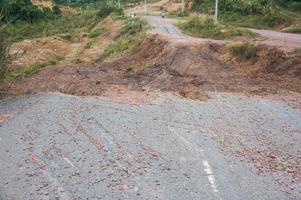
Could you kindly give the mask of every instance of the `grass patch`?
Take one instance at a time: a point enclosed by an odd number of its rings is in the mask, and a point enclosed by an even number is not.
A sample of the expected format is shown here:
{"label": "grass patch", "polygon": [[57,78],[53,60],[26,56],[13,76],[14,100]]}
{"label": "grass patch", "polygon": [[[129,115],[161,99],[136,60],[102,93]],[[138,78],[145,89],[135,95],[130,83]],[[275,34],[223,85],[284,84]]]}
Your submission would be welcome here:
{"label": "grass patch", "polygon": [[112,55],[127,52],[133,49],[137,46],[143,41],[146,36],[147,24],[144,20],[137,18],[135,19],[129,19],[127,22],[121,29],[115,38],[115,41],[109,44],[105,50],[102,56],[102,58],[106,58]]}
{"label": "grass patch", "polygon": [[297,48],[296,47],[295,52],[300,53],[301,53],[301,48]]}
{"label": "grass patch", "polygon": [[89,32],[91,28],[91,24],[95,24],[103,18],[97,16],[97,10],[93,10],[89,9],[90,10],[82,10],[78,13],[70,16],[61,16],[54,19],[44,20],[33,23],[31,23],[20,21],[10,24],[6,25],[2,28],[4,32],[8,35],[8,39],[13,42],[21,41],[21,40],[54,35],[59,34],[63,34],[64,39],[71,40],[72,36],[73,35],[80,32]]}
{"label": "grass patch", "polygon": [[189,16],[189,10],[187,9],[184,10],[184,12],[182,12],[182,9],[177,9],[179,10],[172,11],[168,13],[168,16],[171,17],[185,17]]}
{"label": "grass patch", "polygon": [[94,42],[94,40],[90,41],[84,46],[85,49],[89,49],[93,46]]}
{"label": "grass patch", "polygon": [[61,38],[65,40],[70,41],[72,40],[72,35],[68,33],[66,34],[60,35]]}
{"label": "grass patch", "polygon": [[7,39],[6,41],[6,35],[4,34],[0,31],[0,80],[2,79],[7,72],[8,68],[7,64],[9,61],[8,45],[9,46]]}
{"label": "grass patch", "polygon": [[99,28],[89,33],[88,36],[90,38],[95,38],[101,35],[106,32],[107,32],[107,29],[102,27],[100,28]]}
{"label": "grass patch", "polygon": [[245,36],[254,37],[256,34],[249,30],[241,28],[229,27],[219,24],[215,24],[212,18],[206,17],[200,17],[194,16],[196,17],[189,18],[186,21],[178,23],[178,27],[184,31],[186,33],[190,35],[204,38],[221,39],[228,39],[234,37],[241,36]]}
{"label": "grass patch", "polygon": [[16,72],[10,72],[6,73],[4,77],[0,80],[0,84],[3,84],[10,81],[23,78],[30,75],[34,74],[38,72],[43,68],[47,66],[54,65],[58,64],[56,60],[48,60],[47,62],[39,63],[35,64],[24,69],[20,71]]}
{"label": "grass patch", "polygon": [[246,42],[246,43],[237,44],[232,46],[232,54],[236,57],[242,60],[247,60],[256,59],[257,57],[258,47],[255,45],[251,43]]}
{"label": "grass patch", "polygon": [[221,20],[223,24],[231,25],[234,26],[247,27],[264,29],[268,29],[280,26],[288,26],[300,20],[300,14],[290,12],[286,10],[282,9],[269,9],[268,11],[263,14],[244,15],[233,12],[227,12],[222,14],[221,16]]}
{"label": "grass patch", "polygon": [[291,33],[296,33],[301,34],[301,26],[297,27],[293,27],[285,29],[284,32]]}
{"label": "grass patch", "polygon": [[127,67],[126,70],[126,72],[132,72],[133,70],[133,68],[131,67]]}

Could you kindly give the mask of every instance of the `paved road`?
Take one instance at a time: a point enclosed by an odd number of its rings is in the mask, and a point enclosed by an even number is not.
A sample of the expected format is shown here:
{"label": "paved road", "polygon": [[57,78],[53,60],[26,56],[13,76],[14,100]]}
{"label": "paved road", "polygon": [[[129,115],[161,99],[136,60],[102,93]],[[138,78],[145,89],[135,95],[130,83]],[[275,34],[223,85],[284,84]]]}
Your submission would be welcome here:
{"label": "paved road", "polygon": [[158,16],[145,16],[143,17],[152,27],[152,32],[156,33],[167,34],[169,35],[167,36],[177,39],[185,39],[189,37],[181,32],[177,27],[173,25],[170,19],[163,19],[162,17]]}
{"label": "paved road", "polygon": [[269,30],[251,29],[252,31],[265,37],[265,40],[258,42],[260,43],[272,46],[288,48],[301,48],[301,34],[286,33]]}
{"label": "paved road", "polygon": [[[255,41],[259,44],[263,44],[271,46],[280,47],[286,49],[290,49],[301,48],[301,34],[286,33],[269,30],[251,29],[249,29],[258,34],[259,34],[264,37],[264,39],[259,41]],[[174,39],[178,39],[188,41],[186,42],[191,41],[191,40],[195,42],[200,41],[214,41],[220,43],[224,41],[218,40],[214,40],[199,38],[197,39],[193,37],[188,36],[182,33],[174,24],[176,21],[176,19],[164,19],[159,16],[144,16],[144,18],[150,23],[153,28],[152,32],[161,34],[168,35],[169,38]]]}
{"label": "paved road", "polygon": [[[101,100],[91,97],[84,98],[54,93],[42,93],[4,102],[0,106],[0,113],[13,116],[10,120],[3,122],[0,127],[0,153],[1,157],[0,174],[0,199],[128,199],[214,199],[235,200],[248,199],[261,200],[290,199],[285,189],[275,183],[278,176],[271,174],[258,175],[257,170],[246,158],[234,156],[231,151],[241,148],[241,144],[260,149],[264,147],[253,136],[269,138],[273,145],[284,145],[289,156],[300,155],[301,111],[279,102],[244,97],[226,93],[212,94],[212,99],[206,102],[186,100],[169,94],[162,94],[149,105],[130,105]],[[232,138],[226,146],[221,145],[230,138]],[[274,146],[267,146],[263,148],[271,148]]]}

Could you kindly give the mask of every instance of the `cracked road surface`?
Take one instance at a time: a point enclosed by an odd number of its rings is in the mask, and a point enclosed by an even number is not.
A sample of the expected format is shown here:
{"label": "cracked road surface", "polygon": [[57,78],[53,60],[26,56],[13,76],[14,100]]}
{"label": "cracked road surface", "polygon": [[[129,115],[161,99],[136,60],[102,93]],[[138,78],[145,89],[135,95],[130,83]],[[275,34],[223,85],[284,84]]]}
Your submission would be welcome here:
{"label": "cracked road surface", "polygon": [[[289,157],[300,156],[301,111],[279,101],[246,97],[228,93],[210,93],[211,99],[205,102],[188,100],[167,93],[161,94],[148,105],[133,105],[117,103],[93,97],[78,97],[55,93],[40,93],[35,95],[22,97],[4,102],[0,106],[0,116],[9,116],[0,125],[0,153],[1,157],[0,174],[0,199],[8,200],[13,199],[106,199],[220,199],[231,200],[252,199],[256,200],[299,199],[298,193],[291,195],[277,180],[286,181],[287,175],[279,171],[267,173],[259,173],[257,167],[247,158],[233,153],[243,147],[262,151],[280,148],[282,153]],[[300,182],[295,182],[289,186],[300,190]]]}

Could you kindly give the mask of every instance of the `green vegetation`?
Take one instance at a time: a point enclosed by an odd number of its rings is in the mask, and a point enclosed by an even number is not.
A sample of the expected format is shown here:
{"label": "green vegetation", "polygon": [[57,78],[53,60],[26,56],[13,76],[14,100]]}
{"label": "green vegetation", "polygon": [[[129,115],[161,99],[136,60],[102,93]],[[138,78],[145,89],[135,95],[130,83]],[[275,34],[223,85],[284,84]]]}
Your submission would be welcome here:
{"label": "green vegetation", "polygon": [[181,9],[177,9],[179,10],[173,11],[168,13],[169,16],[174,17],[172,16],[180,17],[184,17],[189,16],[189,10],[187,9],[185,9],[183,13]]}
{"label": "green vegetation", "polygon": [[132,72],[133,70],[133,68],[131,67],[127,67],[126,70],[126,72]]}
{"label": "green vegetation", "polygon": [[255,59],[257,56],[258,47],[255,45],[247,42],[245,43],[237,44],[232,46],[232,54],[236,57],[242,60],[246,60]]}
{"label": "green vegetation", "polygon": [[102,27],[103,28],[99,28],[89,33],[88,36],[90,38],[95,38],[101,35],[106,32],[107,32],[107,29],[106,29]]}
{"label": "green vegetation", "polygon": [[67,34],[60,35],[61,38],[65,40],[70,41],[72,40],[72,35],[69,33],[65,33]]}
{"label": "green vegetation", "polygon": [[293,33],[297,33],[301,34],[301,26],[297,26],[295,27],[291,27],[284,30],[284,32]]}
{"label": "green vegetation", "polygon": [[278,8],[272,9],[272,8],[266,11],[266,13],[262,15],[240,15],[239,13],[231,12],[222,15],[221,18],[222,23],[231,25],[248,27],[259,28],[272,28],[278,26],[288,26],[293,23],[294,19],[298,18],[299,17],[294,14],[290,13],[286,11],[282,11]]}
{"label": "green vegetation", "polygon": [[55,12],[52,10],[48,8],[43,8],[41,9],[36,6],[32,4],[31,0],[14,0],[10,1],[4,0],[0,0],[0,13],[2,13],[2,16],[0,21],[8,23],[14,23],[18,21],[24,21],[32,23],[36,21],[53,18],[54,18],[61,13],[57,9],[59,8],[56,8]]}
{"label": "green vegetation", "polygon": [[190,18],[186,21],[178,23],[178,26],[185,32],[190,35],[196,36],[199,37],[217,39],[227,39],[238,36],[247,36],[252,37],[256,35],[256,34],[246,29],[240,28],[236,28],[229,26],[224,26],[220,24],[215,24],[212,18],[206,17],[195,17],[197,16]]}
{"label": "green vegetation", "polygon": [[90,49],[96,41],[97,37],[108,31],[106,28],[100,27],[102,28],[98,28],[88,34],[87,36],[92,39],[92,40],[88,42],[85,46],[85,49]]}
{"label": "green vegetation", "polygon": [[[301,5],[301,2],[297,0],[236,0],[224,0],[220,2],[219,6],[220,16],[220,20],[225,24],[239,26],[251,27],[260,28],[269,28],[279,26],[287,26],[291,24],[300,19],[300,14],[291,12],[292,11],[301,11],[300,6],[299,9],[294,9]],[[198,12],[211,15],[214,13],[215,1],[209,0],[193,0],[192,10]]]}
{"label": "green vegetation", "polygon": [[8,53],[8,49],[7,48],[8,44],[6,39],[4,38],[6,38],[4,34],[0,32],[0,80],[2,79],[7,72]]}
{"label": "green vegetation", "polygon": [[85,49],[90,49],[94,43],[96,41],[93,40],[91,41],[90,41],[85,45]]}
{"label": "green vegetation", "polygon": [[147,26],[146,22],[138,18],[134,19],[131,19],[127,21],[127,22],[122,29],[121,29],[116,37],[114,42],[108,45],[108,46],[105,50],[103,55],[101,56],[104,58],[108,57],[114,54],[117,54],[129,51],[133,49],[141,43],[144,39],[146,35]]}
{"label": "green vegetation", "polygon": [[71,16],[64,16],[57,18],[53,20],[47,20],[39,21],[35,23],[28,23],[20,21],[13,24],[8,24],[3,28],[5,32],[9,35],[9,39],[12,41],[18,41],[33,38],[47,36],[64,33],[72,35],[76,33],[81,31],[85,31],[88,29],[89,25],[100,20],[96,15],[97,11],[91,10],[83,10],[82,12]]}
{"label": "green vegetation", "polygon": [[43,68],[47,66],[54,65],[58,62],[55,60],[49,60],[49,61],[42,63],[35,64],[24,69],[20,71],[16,72],[7,72],[0,80],[0,84],[6,83],[6,82],[22,78],[27,76],[38,72]]}
{"label": "green vegetation", "polygon": [[[46,19],[33,22],[24,20],[15,20],[14,23],[2,24],[2,30],[8,35],[8,39],[13,42],[20,41],[26,39],[55,35],[56,34],[63,34],[71,36],[79,32],[88,32],[102,19],[108,16],[113,12],[117,17],[123,14],[122,10],[105,3],[100,3],[89,7],[81,7],[77,9],[77,13],[73,15],[69,16],[63,16],[59,15],[54,18],[50,17]],[[72,39],[69,36],[67,39],[68,40]],[[104,13],[100,13],[105,10],[107,11]]]}
{"label": "green vegetation", "polygon": [[292,11],[299,12],[301,12],[301,1],[299,0],[276,0],[276,3],[282,7]]}
{"label": "green vegetation", "polygon": [[301,48],[298,48],[294,50],[296,51],[294,52],[301,53]]}

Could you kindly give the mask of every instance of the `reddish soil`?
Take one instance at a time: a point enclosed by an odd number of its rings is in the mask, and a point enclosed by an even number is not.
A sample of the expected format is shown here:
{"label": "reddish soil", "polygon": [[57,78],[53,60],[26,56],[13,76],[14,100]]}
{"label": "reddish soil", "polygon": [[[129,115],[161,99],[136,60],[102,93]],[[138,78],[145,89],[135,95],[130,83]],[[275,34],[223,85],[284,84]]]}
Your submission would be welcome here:
{"label": "reddish soil", "polygon": [[301,86],[300,69],[301,67],[300,52],[286,52],[272,48],[266,47],[259,47],[258,59],[247,61],[239,60],[232,56],[231,49],[226,45],[207,42],[193,44],[177,43],[170,42],[163,36],[156,34],[151,34],[145,41],[130,54],[106,61],[93,64],[72,64],[64,66],[51,66],[38,73],[24,79],[12,82],[3,87],[3,91],[8,91],[13,95],[21,95],[41,91],[57,91],[68,94],[88,96],[92,95],[103,96],[109,92],[116,91],[117,93],[120,88],[124,91],[129,90],[133,91],[158,90],[176,92],[183,96],[188,98],[205,100],[207,97],[205,91],[220,91],[241,92],[254,95],[281,94],[286,94],[292,92],[301,92]]}

